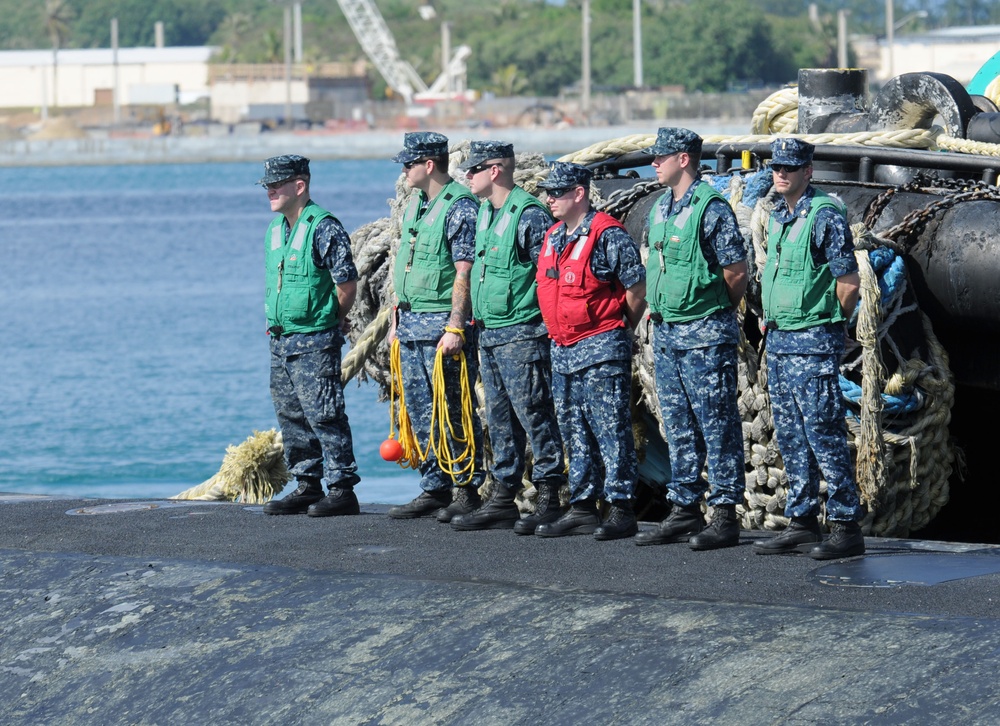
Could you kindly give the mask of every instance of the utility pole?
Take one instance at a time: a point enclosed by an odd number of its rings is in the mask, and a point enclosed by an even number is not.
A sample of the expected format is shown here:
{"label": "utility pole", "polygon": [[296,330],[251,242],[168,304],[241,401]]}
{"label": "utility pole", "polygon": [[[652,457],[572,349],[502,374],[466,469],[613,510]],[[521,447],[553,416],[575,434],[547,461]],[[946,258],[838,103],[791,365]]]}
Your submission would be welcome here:
{"label": "utility pole", "polygon": [[886,81],[890,80],[894,75],[894,13],[893,0],[886,0],[885,4],[886,26],[887,60],[887,72]]}
{"label": "utility pole", "polygon": [[838,67],[842,69],[847,67],[848,63],[847,22],[847,16],[851,11],[844,9],[840,9],[837,14],[838,26],[838,42],[837,47]]}
{"label": "utility pole", "polygon": [[113,122],[115,126],[120,125],[120,109],[121,105],[120,100],[119,74],[118,53],[118,22],[117,18],[111,18],[111,41],[112,53],[113,75]]}
{"label": "utility pole", "polygon": [[642,0],[633,0],[633,7],[634,69],[634,88],[643,88],[642,34],[641,36],[641,4]]}
{"label": "utility pole", "polygon": [[303,61],[303,42],[302,19],[302,6],[301,2],[295,2],[293,6],[293,18],[295,42],[294,43],[294,62],[300,65]]}
{"label": "utility pole", "polygon": [[284,53],[285,75],[286,94],[285,111],[285,119],[288,131],[292,129],[294,125],[292,117],[291,88],[292,40],[292,31],[291,27],[292,11],[291,6],[286,4],[284,7]]}
{"label": "utility pole", "polygon": [[581,109],[585,118],[590,116],[591,77],[590,36],[590,0],[583,0],[582,11],[582,68],[581,91]]}
{"label": "utility pole", "polygon": [[441,23],[441,54],[442,70],[445,80],[445,92],[447,100],[451,100],[452,86],[452,79],[450,69],[450,58],[451,54],[450,45],[450,22],[446,21]]}

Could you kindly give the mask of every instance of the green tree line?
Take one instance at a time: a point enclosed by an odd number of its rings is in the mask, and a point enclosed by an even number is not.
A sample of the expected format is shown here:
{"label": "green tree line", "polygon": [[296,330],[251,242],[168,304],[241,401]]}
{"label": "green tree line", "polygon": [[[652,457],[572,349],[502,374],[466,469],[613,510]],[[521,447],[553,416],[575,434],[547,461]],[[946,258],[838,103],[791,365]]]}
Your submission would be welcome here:
{"label": "green tree line", "polygon": [[[868,0],[817,0],[812,20],[806,0],[643,0],[641,7],[644,83],[649,86],[680,86],[689,91],[722,91],[735,86],[778,84],[794,80],[799,67],[830,67],[836,60],[836,11],[847,8],[851,32],[885,33],[885,3]],[[582,39],[581,0],[431,0],[438,16],[432,21],[423,20],[417,8],[426,0],[376,0],[402,55],[430,83],[441,69],[440,22],[450,22],[452,48],[462,43],[474,49],[468,65],[469,86],[502,94],[519,93],[553,95],[579,80]],[[218,45],[218,62],[280,62],[283,58],[283,7],[271,0],[0,0],[0,49],[20,49],[109,47],[111,18],[118,18],[120,47],[153,46],[155,22],[162,21],[168,46]],[[621,88],[633,85],[632,0],[591,0],[591,48],[592,82],[596,88]],[[302,0],[304,51],[306,61],[357,60],[364,55],[335,0]],[[1000,24],[1000,4],[992,0],[897,0],[894,7],[897,20],[918,12],[906,28],[910,32],[953,24]],[[385,87],[379,78],[372,78],[378,91]]]}

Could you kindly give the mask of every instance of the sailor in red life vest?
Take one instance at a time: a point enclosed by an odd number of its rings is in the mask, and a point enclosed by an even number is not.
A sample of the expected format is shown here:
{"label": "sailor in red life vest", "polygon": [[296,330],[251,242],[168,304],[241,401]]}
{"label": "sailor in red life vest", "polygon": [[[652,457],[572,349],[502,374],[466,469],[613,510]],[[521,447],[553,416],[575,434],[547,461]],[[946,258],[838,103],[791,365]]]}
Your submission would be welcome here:
{"label": "sailor in red life vest", "polygon": [[[632,537],[638,529],[631,502],[637,475],[637,464],[630,411],[632,332],[645,310],[645,270],[637,245],[617,219],[592,209],[589,200],[590,170],[577,164],[555,162],[539,187],[547,191],[549,209],[558,221],[547,233],[538,262],[537,280],[539,305],[551,339],[552,388],[558,423],[569,457],[570,510],[555,522],[539,525],[534,534],[543,538],[592,533],[598,541]],[[602,498],[609,504],[603,522],[596,504]]]}

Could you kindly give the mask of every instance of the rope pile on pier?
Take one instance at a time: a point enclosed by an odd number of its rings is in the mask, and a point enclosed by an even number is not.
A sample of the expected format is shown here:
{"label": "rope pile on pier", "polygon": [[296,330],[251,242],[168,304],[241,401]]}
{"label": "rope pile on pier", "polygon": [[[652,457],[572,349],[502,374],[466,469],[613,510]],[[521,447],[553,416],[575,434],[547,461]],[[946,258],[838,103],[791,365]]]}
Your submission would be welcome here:
{"label": "rope pile on pier", "polygon": [[292,479],[284,461],[282,437],[280,432],[272,429],[262,432],[256,431],[241,444],[228,446],[219,472],[204,482],[171,497],[180,500],[223,501],[238,501],[248,504],[261,504],[270,500]]}

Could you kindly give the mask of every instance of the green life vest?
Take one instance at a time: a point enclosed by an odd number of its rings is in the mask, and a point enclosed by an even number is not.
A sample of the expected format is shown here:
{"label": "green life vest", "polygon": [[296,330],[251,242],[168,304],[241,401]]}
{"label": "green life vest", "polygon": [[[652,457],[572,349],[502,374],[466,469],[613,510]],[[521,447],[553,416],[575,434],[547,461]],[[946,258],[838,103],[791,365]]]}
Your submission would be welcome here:
{"label": "green life vest", "polygon": [[265,311],[269,328],[279,325],[283,333],[305,333],[325,330],[337,327],[339,306],[335,284],[328,270],[318,268],[313,262],[313,242],[316,226],[321,220],[334,215],[309,201],[290,231],[287,242],[284,235],[284,215],[279,215],[271,223],[265,236],[265,255],[266,277]]}
{"label": "green life vest", "polygon": [[455,266],[446,241],[446,224],[447,212],[458,199],[469,198],[478,201],[463,185],[453,181],[443,187],[436,197],[424,207],[426,196],[422,191],[412,195],[402,221],[402,237],[395,261],[393,279],[398,302],[408,304],[413,311],[422,312],[451,311],[453,289],[456,273]]}
{"label": "green life vest", "polygon": [[807,216],[797,217],[787,224],[779,224],[772,216],[769,222],[767,259],[762,279],[762,301],[766,319],[782,330],[800,330],[827,323],[843,321],[845,317],[836,294],[836,280],[830,271],[828,262],[816,266],[811,253],[815,218],[821,209],[832,208],[843,215],[843,208],[828,195],[817,189]]}
{"label": "green life vest", "polygon": [[702,182],[694,190],[690,204],[677,214],[665,220],[659,202],[650,210],[649,233],[649,254],[647,260],[647,298],[651,310],[667,322],[687,322],[705,317],[714,312],[731,307],[722,269],[718,264],[710,268],[701,249],[700,234],[702,220],[709,203],[715,199],[726,200],[708,184]]}
{"label": "green life vest", "polygon": [[491,203],[487,200],[481,204],[477,222],[476,255],[472,272],[471,289],[473,316],[487,328],[499,328],[540,319],[536,290],[536,265],[530,260],[520,261],[517,244],[517,231],[521,214],[530,206],[546,209],[537,199],[519,187],[514,187],[501,208],[494,213]]}

